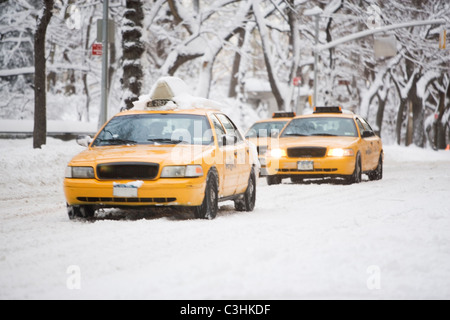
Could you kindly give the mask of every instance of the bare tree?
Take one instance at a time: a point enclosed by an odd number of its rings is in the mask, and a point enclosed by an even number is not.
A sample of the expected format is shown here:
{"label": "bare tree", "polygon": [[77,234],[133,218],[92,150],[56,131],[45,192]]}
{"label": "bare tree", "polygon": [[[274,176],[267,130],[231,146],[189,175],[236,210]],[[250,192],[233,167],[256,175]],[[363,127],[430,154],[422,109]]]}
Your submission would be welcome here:
{"label": "bare tree", "polygon": [[33,148],[41,148],[42,145],[46,144],[47,123],[46,114],[46,57],[45,59],[46,30],[52,16],[52,12],[54,3],[54,0],[44,0],[44,4],[42,14],[38,17],[34,43],[35,51],[35,80],[34,82],[35,98],[34,127],[33,136]]}
{"label": "bare tree", "polygon": [[144,47],[141,39],[143,26],[142,21],[144,17],[142,6],[142,1],[138,0],[126,0],[126,7],[124,25],[122,31],[123,63],[123,72],[122,85],[125,92],[124,99],[125,109],[129,109],[133,107],[133,101],[138,100],[140,93],[142,84],[141,80],[143,76],[142,68],[140,59],[144,51]]}

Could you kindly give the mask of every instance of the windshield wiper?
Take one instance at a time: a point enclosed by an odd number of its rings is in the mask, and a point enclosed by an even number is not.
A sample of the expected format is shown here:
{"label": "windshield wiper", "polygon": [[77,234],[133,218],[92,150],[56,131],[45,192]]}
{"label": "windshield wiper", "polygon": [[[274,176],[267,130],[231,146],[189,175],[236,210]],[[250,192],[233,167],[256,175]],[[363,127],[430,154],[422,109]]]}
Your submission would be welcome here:
{"label": "windshield wiper", "polygon": [[162,143],[174,144],[185,143],[189,143],[187,142],[182,140],[178,140],[167,138],[155,138],[151,139],[147,139],[147,141],[151,142]]}
{"label": "windshield wiper", "polygon": [[326,133],[314,133],[316,134],[312,134],[312,136],[336,136],[338,135]]}
{"label": "windshield wiper", "polygon": [[306,134],[294,133],[286,133],[288,134],[284,134],[284,136],[310,136]]}
{"label": "windshield wiper", "polygon": [[136,141],[127,139],[115,138],[112,138],[108,139],[100,139],[100,142],[108,142],[112,144],[135,144],[138,142]]}

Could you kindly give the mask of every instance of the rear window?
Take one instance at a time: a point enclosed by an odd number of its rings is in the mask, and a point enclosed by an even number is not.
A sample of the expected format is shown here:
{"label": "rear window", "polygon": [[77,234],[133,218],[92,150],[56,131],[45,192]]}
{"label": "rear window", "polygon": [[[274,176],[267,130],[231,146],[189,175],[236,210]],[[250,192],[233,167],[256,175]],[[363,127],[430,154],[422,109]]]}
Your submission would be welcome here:
{"label": "rear window", "polygon": [[287,119],[286,121],[282,121],[266,122],[256,123],[248,130],[246,134],[246,138],[261,137],[276,137],[283,128],[288,121]]}

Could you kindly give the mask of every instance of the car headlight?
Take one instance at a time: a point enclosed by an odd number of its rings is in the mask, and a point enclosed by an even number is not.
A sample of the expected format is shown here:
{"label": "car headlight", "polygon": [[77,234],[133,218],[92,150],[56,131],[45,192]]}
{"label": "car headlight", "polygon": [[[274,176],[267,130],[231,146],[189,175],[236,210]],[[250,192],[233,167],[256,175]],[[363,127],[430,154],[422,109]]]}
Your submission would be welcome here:
{"label": "car headlight", "polygon": [[164,167],[161,173],[161,178],[172,178],[193,177],[199,177],[203,176],[203,170],[201,166],[199,165],[189,165],[185,166],[168,166]]}
{"label": "car headlight", "polygon": [[327,156],[334,157],[341,157],[350,156],[354,156],[354,152],[353,149],[349,148],[346,149],[342,148],[330,148],[327,153]]}
{"label": "car headlight", "polygon": [[65,173],[65,177],[68,178],[75,178],[86,179],[93,178],[95,177],[94,172],[94,168],[92,167],[76,167],[68,166],[66,169]]}
{"label": "car headlight", "polygon": [[280,159],[280,158],[288,156],[287,155],[286,150],[280,149],[274,149],[270,150],[270,156],[274,158]]}

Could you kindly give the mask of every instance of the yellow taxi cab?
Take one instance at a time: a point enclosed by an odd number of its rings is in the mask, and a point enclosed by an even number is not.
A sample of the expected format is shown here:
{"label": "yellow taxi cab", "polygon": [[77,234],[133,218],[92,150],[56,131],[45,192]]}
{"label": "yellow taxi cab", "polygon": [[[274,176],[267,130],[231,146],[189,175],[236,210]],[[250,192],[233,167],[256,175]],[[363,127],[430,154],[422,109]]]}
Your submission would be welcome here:
{"label": "yellow taxi cab", "polygon": [[84,141],[87,149],[74,157],[68,164],[65,175],[64,186],[69,218],[88,218],[93,217],[97,208],[123,207],[172,206],[192,208],[197,218],[210,219],[215,218],[218,210],[218,202],[224,200],[233,200],[237,211],[253,211],[256,199],[256,182],[255,163],[249,151],[249,146],[240,131],[229,117],[215,108],[209,108],[211,103],[205,105],[205,98],[198,103],[192,102],[180,108],[181,99],[173,95],[170,85],[170,76],[159,81],[145,107],[140,110],[132,110],[120,112],[109,120],[89,142]]}
{"label": "yellow taxi cab", "polygon": [[267,181],[269,185],[280,184],[284,178],[291,178],[291,182],[301,182],[305,179],[322,178],[335,178],[342,179],[348,183],[360,183],[363,173],[368,175],[370,181],[382,179],[384,154],[381,139],[374,132],[368,123],[362,117],[346,111],[339,107],[315,107],[313,114],[298,116],[292,119],[284,128],[276,140],[273,140],[270,148],[265,155]]}
{"label": "yellow taxi cab", "polygon": [[269,146],[272,139],[277,137],[280,132],[289,121],[291,119],[296,116],[295,112],[288,112],[281,111],[273,113],[272,118],[268,119],[261,120],[254,123],[246,132],[245,137],[249,142],[253,143],[256,147],[259,158],[262,173],[265,169],[264,156]]}

